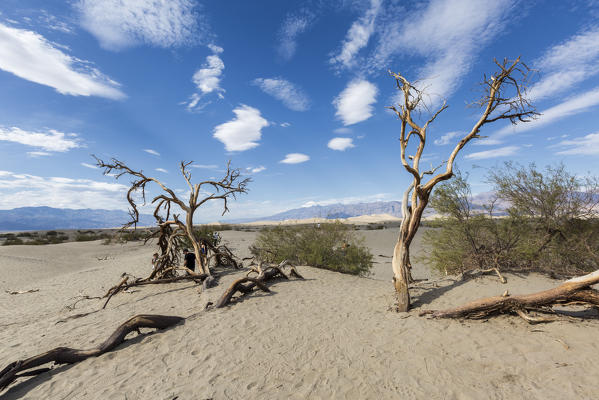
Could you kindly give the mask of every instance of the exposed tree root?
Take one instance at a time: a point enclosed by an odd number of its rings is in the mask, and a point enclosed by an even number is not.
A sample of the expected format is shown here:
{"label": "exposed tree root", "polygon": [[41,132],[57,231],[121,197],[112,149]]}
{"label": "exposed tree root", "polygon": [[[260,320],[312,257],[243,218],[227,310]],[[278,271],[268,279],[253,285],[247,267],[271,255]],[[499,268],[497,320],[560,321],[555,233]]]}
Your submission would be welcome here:
{"label": "exposed tree root", "polygon": [[104,297],[107,298],[102,308],[104,309],[112,297],[118,293],[126,290],[132,287],[156,284],[161,284],[177,282],[178,281],[191,280],[197,283],[201,283],[210,276],[206,274],[196,274],[192,271],[186,268],[175,268],[178,269],[183,269],[187,271],[187,275],[171,277],[162,279],[146,280],[135,278],[127,274],[123,274],[123,278],[119,283],[108,290]]}
{"label": "exposed tree root", "polygon": [[[229,304],[234,294],[237,292],[244,294],[250,293],[256,286],[260,289],[266,292],[271,292],[264,283],[265,282],[280,277],[287,280],[290,278],[281,270],[290,263],[286,260],[279,264],[279,266],[270,266],[263,270],[262,267],[262,263],[260,263],[255,267],[251,268],[246,277],[241,278],[235,281],[221,296],[214,306],[217,308],[222,308]],[[293,266],[290,266],[290,275],[299,279],[304,279]],[[255,279],[248,276],[253,273],[259,274]]]}
{"label": "exposed tree root", "polygon": [[0,372],[0,390],[4,389],[17,379],[26,376],[33,376],[50,370],[51,367],[33,369],[54,361],[54,364],[73,364],[91,357],[95,357],[112,350],[124,341],[127,334],[133,331],[139,332],[139,328],[149,328],[164,329],[180,323],[184,318],[176,316],[150,315],[138,315],[131,318],[117,328],[107,340],[97,347],[90,349],[84,350],[65,347],[58,347],[52,350],[24,360],[19,360],[11,363]]}
{"label": "exposed tree root", "polygon": [[478,269],[471,271],[467,271],[462,274],[462,279],[475,278],[479,276],[480,275],[493,274],[493,273],[497,275],[501,283],[506,284],[507,282],[506,278],[501,274],[500,270],[496,267],[491,267],[493,268],[483,269]]}
{"label": "exposed tree root", "polygon": [[503,313],[515,313],[531,323],[550,322],[548,319],[532,317],[526,314],[527,310],[535,311],[539,309],[551,307],[555,305],[571,304],[575,301],[577,305],[599,306],[599,291],[589,288],[593,285],[599,283],[599,270],[589,274],[568,280],[555,288],[527,295],[513,296],[499,296],[480,299],[452,309],[436,311],[430,310],[421,312],[420,316],[429,314],[436,318],[461,318],[480,319]]}

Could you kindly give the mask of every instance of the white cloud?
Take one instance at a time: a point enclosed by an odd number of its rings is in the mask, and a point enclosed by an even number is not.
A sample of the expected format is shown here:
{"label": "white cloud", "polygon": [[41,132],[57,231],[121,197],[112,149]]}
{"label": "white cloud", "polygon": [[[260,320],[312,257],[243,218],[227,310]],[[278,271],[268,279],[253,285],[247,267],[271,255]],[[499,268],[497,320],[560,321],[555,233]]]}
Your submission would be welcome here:
{"label": "white cloud", "polygon": [[453,131],[445,134],[438,139],[434,140],[434,144],[437,145],[446,145],[450,143],[454,138],[464,134],[463,132],[457,131]]}
{"label": "white cloud", "polygon": [[[29,132],[16,127],[6,128],[0,127],[0,141],[6,141],[18,143],[28,146],[39,148],[47,152],[65,152],[75,148],[81,147],[80,143],[75,134],[68,134],[54,130],[50,130],[46,133],[38,132]],[[49,155],[47,154],[31,154],[32,153],[40,153],[38,152],[31,152],[30,155]]]}
{"label": "white cloud", "polygon": [[207,34],[198,23],[202,19],[194,12],[195,0],[80,0],[74,4],[79,13],[81,26],[95,36],[103,48],[111,50],[119,50],[142,43],[160,47],[170,47],[191,44]]}
{"label": "white cloud", "polygon": [[265,168],[267,167],[261,166],[257,167],[247,167],[246,170],[248,172],[254,174],[261,172],[267,169]]}
{"label": "white cloud", "polygon": [[49,156],[52,154],[47,152],[41,151],[30,151],[32,152],[27,152],[27,154],[28,156],[36,158],[37,157]]}
{"label": "white cloud", "polygon": [[9,27],[0,23],[0,68],[21,78],[43,85],[51,87],[62,94],[78,96],[98,96],[113,99],[121,99],[126,96],[117,88],[121,85],[108,78],[86,61],[77,59],[65,53],[38,33],[31,31]]}
{"label": "white cloud", "polygon": [[151,149],[143,149],[143,151],[155,156],[160,156],[160,153],[155,150]]}
{"label": "white cloud", "polygon": [[381,0],[371,0],[370,8],[356,21],[352,25],[347,33],[340,52],[329,60],[333,64],[339,64],[344,67],[349,68],[355,65],[355,57],[362,48],[366,47],[370,38],[374,31],[376,18],[381,8]]}
{"label": "white cloud", "polygon": [[232,111],[237,115],[233,120],[226,122],[215,127],[213,136],[224,144],[227,151],[243,151],[251,149],[258,146],[258,142],[261,138],[261,129],[269,125],[268,121],[262,117],[258,109],[246,105],[242,105]]}
{"label": "white cloud", "polygon": [[498,131],[489,137],[478,142],[478,144],[485,145],[494,145],[502,142],[505,137],[518,133],[528,131],[554,122],[580,113],[585,112],[599,104],[599,86],[589,91],[575,96],[559,104],[542,111],[538,119],[526,123],[522,123],[515,125],[508,125]]}
{"label": "white cloud", "polygon": [[280,126],[285,128],[291,126],[291,124],[287,122],[284,122],[280,124]]}
{"label": "white cloud", "polygon": [[426,62],[419,72],[417,77],[430,96],[433,103],[440,99],[449,97],[455,90],[476,59],[477,52],[492,39],[496,38],[501,29],[507,25],[505,19],[515,0],[480,1],[476,0],[431,0],[425,8],[417,8],[413,14],[408,14],[399,19],[395,18],[389,20],[380,28],[379,40],[370,64],[375,68],[388,68],[397,56],[413,56],[425,58]]}
{"label": "white cloud", "polygon": [[89,164],[90,163],[81,162],[81,165],[87,168],[93,169],[97,169],[99,168],[95,165]]}
{"label": "white cloud", "polygon": [[565,41],[548,49],[540,59],[533,63],[533,67],[538,68],[544,75],[540,81],[529,89],[528,96],[530,100],[537,101],[561,93],[572,90],[573,86],[599,73],[599,26],[595,26],[585,30],[581,33],[573,36]]}
{"label": "white cloud", "polygon": [[28,206],[48,206],[60,208],[73,208],[77,209],[86,208],[117,209],[126,209],[125,197],[128,187],[123,184],[102,182],[85,179],[76,179],[60,177],[43,177],[26,174],[19,174],[5,171],[0,173],[0,209],[9,209]]}
{"label": "white cloud", "polygon": [[284,159],[280,161],[280,163],[291,164],[296,164],[305,162],[311,159],[310,158],[309,156],[301,153],[290,153],[289,155],[288,153]]}
{"label": "white cloud", "polygon": [[556,145],[551,147],[559,147],[563,149],[557,152],[556,154],[565,155],[592,155],[599,156],[599,131],[582,137],[562,141]]}
{"label": "white cloud", "polygon": [[214,92],[225,92],[220,86],[220,83],[222,72],[225,66],[221,58],[218,55],[214,54],[207,57],[206,61],[203,65],[203,68],[198,69],[194,74],[192,80],[203,94]]}
{"label": "white cloud", "polygon": [[190,111],[199,111],[211,103],[207,102],[200,104],[200,101],[204,95],[214,92],[216,92],[219,98],[224,98],[223,94],[225,91],[220,85],[222,74],[225,67],[224,63],[218,54],[222,53],[224,50],[220,47],[212,44],[208,46],[213,52],[213,54],[206,57],[206,60],[202,67],[195,72],[192,78],[193,81],[200,93],[193,93],[187,105],[187,109]]}
{"label": "white cloud", "polygon": [[279,100],[288,108],[295,111],[306,111],[309,107],[309,100],[308,98],[301,88],[299,88],[292,83],[282,78],[258,78],[253,81],[253,84],[258,86],[262,91]]}
{"label": "white cloud", "polygon": [[465,156],[465,159],[479,160],[484,159],[488,159],[493,158],[510,156],[516,154],[520,147],[518,146],[507,146],[489,150],[471,153]]}
{"label": "white cloud", "polygon": [[281,27],[279,33],[279,37],[278,52],[281,58],[286,61],[290,60],[295,54],[297,46],[297,37],[308,29],[314,19],[312,14],[308,11],[302,10],[299,15],[291,15],[286,18]]}
{"label": "white cloud", "polygon": [[353,139],[351,138],[345,138],[337,137],[330,140],[327,145],[330,149],[340,151],[345,151],[346,149],[356,147],[353,143]]}
{"label": "white cloud", "polygon": [[155,168],[156,171],[163,173],[167,173],[169,172],[165,169],[161,168]]}
{"label": "white cloud", "polygon": [[358,123],[371,117],[373,113],[373,108],[372,104],[376,102],[376,97],[378,90],[376,86],[367,80],[353,80],[348,85],[333,102],[337,110],[336,115],[346,126]]}

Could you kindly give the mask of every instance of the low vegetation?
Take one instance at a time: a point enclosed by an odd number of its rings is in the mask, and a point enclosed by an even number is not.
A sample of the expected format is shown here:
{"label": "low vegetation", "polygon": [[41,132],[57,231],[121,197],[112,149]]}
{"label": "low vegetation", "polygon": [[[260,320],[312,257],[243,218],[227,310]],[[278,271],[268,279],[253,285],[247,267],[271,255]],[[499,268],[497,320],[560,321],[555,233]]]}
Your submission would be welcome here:
{"label": "low vegetation", "polygon": [[431,204],[444,218],[438,221],[438,228],[427,231],[425,235],[432,248],[425,258],[434,269],[447,273],[461,273],[477,269],[497,268],[502,270],[543,272],[555,276],[570,276],[591,272],[599,267],[599,220],[597,216],[599,197],[599,181],[595,178],[579,178],[567,172],[564,166],[548,167],[542,170],[531,164],[527,167],[507,162],[502,168],[492,171],[487,178],[493,187],[494,197],[481,205],[474,205],[467,177],[458,173],[455,178],[439,186],[431,199]]}
{"label": "low vegetation", "polygon": [[360,238],[355,233],[352,227],[339,222],[316,225],[279,226],[262,229],[255,242],[250,249],[253,255],[264,262],[278,263],[286,259],[295,264],[303,264],[349,274],[360,275],[368,275],[373,263],[373,256]]}

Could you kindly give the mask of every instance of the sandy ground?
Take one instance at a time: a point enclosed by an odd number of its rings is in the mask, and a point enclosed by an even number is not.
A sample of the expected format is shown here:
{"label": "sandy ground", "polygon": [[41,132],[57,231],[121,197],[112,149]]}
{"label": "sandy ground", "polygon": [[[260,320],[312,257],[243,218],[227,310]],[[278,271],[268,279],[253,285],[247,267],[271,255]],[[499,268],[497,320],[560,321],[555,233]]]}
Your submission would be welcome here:
{"label": "sandy ground", "polygon": [[[507,289],[513,294],[531,292],[555,286],[558,282],[536,275],[525,277],[507,275],[508,283],[502,286],[493,276],[462,283],[449,279],[428,283],[413,291],[416,309],[406,315],[390,311],[393,302],[389,259],[398,230],[361,231],[377,260],[371,278],[360,278],[307,267],[298,268],[307,280],[274,281],[271,294],[254,293],[222,310],[203,311],[207,302],[214,302],[240,272],[223,275],[219,286],[200,294],[195,284],[183,283],[148,287],[115,296],[104,311],[100,300],[81,301],[70,311],[67,307],[80,295],[101,296],[126,271],[142,277],[149,273],[152,247],[134,244],[102,246],[101,241],[41,246],[0,246],[0,369],[13,360],[25,358],[61,345],[86,349],[106,339],[118,325],[137,313],[148,313],[187,316],[186,323],[155,333],[134,334],[114,351],[70,366],[60,366],[41,376],[19,381],[0,394],[0,399],[393,399],[599,399],[598,320],[575,322],[567,320],[532,327],[517,317],[504,316],[484,321],[431,320],[417,316],[421,309],[450,307],[478,297],[501,294]],[[256,234],[251,232],[225,231],[222,237],[243,255]],[[415,277],[433,277],[423,265],[415,265]],[[4,291],[40,289],[33,293],[10,295]],[[417,240],[411,254],[417,255],[422,244]]]}

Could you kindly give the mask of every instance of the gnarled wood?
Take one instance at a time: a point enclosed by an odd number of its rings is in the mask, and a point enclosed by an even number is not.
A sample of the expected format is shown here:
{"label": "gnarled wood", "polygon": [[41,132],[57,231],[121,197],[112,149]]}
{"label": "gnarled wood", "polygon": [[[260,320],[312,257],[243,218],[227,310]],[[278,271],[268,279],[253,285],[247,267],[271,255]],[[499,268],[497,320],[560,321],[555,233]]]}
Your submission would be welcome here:
{"label": "gnarled wood", "polygon": [[[420,123],[415,118],[422,107],[425,97],[423,91],[418,89],[401,74],[390,72],[400,93],[398,106],[388,107],[397,114],[401,124],[399,135],[401,164],[413,179],[402,197],[402,219],[400,231],[393,255],[392,265],[394,276],[393,280],[397,296],[397,310],[405,313],[410,307],[409,285],[411,281],[409,248],[417,231],[435,185],[452,177],[454,162],[459,152],[471,141],[480,137],[480,131],[485,125],[500,120],[508,120],[513,123],[526,122],[537,115],[534,109],[524,97],[524,91],[529,69],[518,58],[514,61],[495,62],[499,69],[483,82],[484,93],[478,104],[482,109],[481,115],[469,132],[465,134],[456,145],[446,161],[429,171],[422,172],[420,164],[427,140],[427,128],[448,107],[445,102],[437,110],[426,122]],[[408,149],[414,149],[415,153],[411,155],[407,154]],[[425,175],[433,175],[428,181],[424,181]],[[445,164],[445,171],[435,172]]]}
{"label": "gnarled wood", "polygon": [[47,371],[51,368],[45,368],[33,369],[51,362],[58,364],[71,364],[79,362],[91,357],[95,357],[112,350],[124,341],[126,336],[133,331],[139,331],[140,328],[147,328],[164,329],[180,323],[184,318],[176,316],[152,315],[136,315],[125,322],[117,328],[107,340],[95,348],[84,350],[65,347],[59,347],[33,357],[23,360],[19,360],[11,363],[0,372],[0,391],[7,387],[17,379],[26,376],[33,376]]}
{"label": "gnarled wood", "polygon": [[197,283],[201,283],[210,276],[206,274],[196,274],[187,268],[173,268],[176,269],[183,269],[189,273],[186,275],[168,278],[151,280],[137,280],[130,282],[127,280],[131,277],[127,274],[117,285],[110,289],[104,297],[108,297],[102,308],[104,309],[112,297],[118,293],[132,287],[157,284],[164,284],[187,280],[191,280]]}
{"label": "gnarled wood", "polygon": [[[221,308],[229,304],[234,294],[237,292],[244,294],[250,293],[256,286],[263,291],[269,292],[270,290],[265,286],[264,282],[280,277],[286,280],[290,279],[282,270],[283,267],[289,265],[288,261],[286,260],[279,264],[279,266],[270,266],[265,269],[262,269],[262,262],[250,270],[247,275],[254,273],[259,274],[255,279],[248,276],[236,280],[220,297],[215,306],[217,308]],[[295,268],[291,266],[290,275],[298,278],[299,279],[304,279],[295,269]]]}
{"label": "gnarled wood", "polygon": [[599,270],[592,273],[566,281],[558,287],[532,294],[508,297],[498,296],[476,300],[459,307],[447,310],[435,311],[430,310],[419,313],[425,315],[429,314],[436,318],[462,318],[479,319],[503,313],[516,313],[526,310],[532,310],[553,305],[573,302],[590,305],[599,306],[599,292],[588,287],[593,285],[599,283]]}

